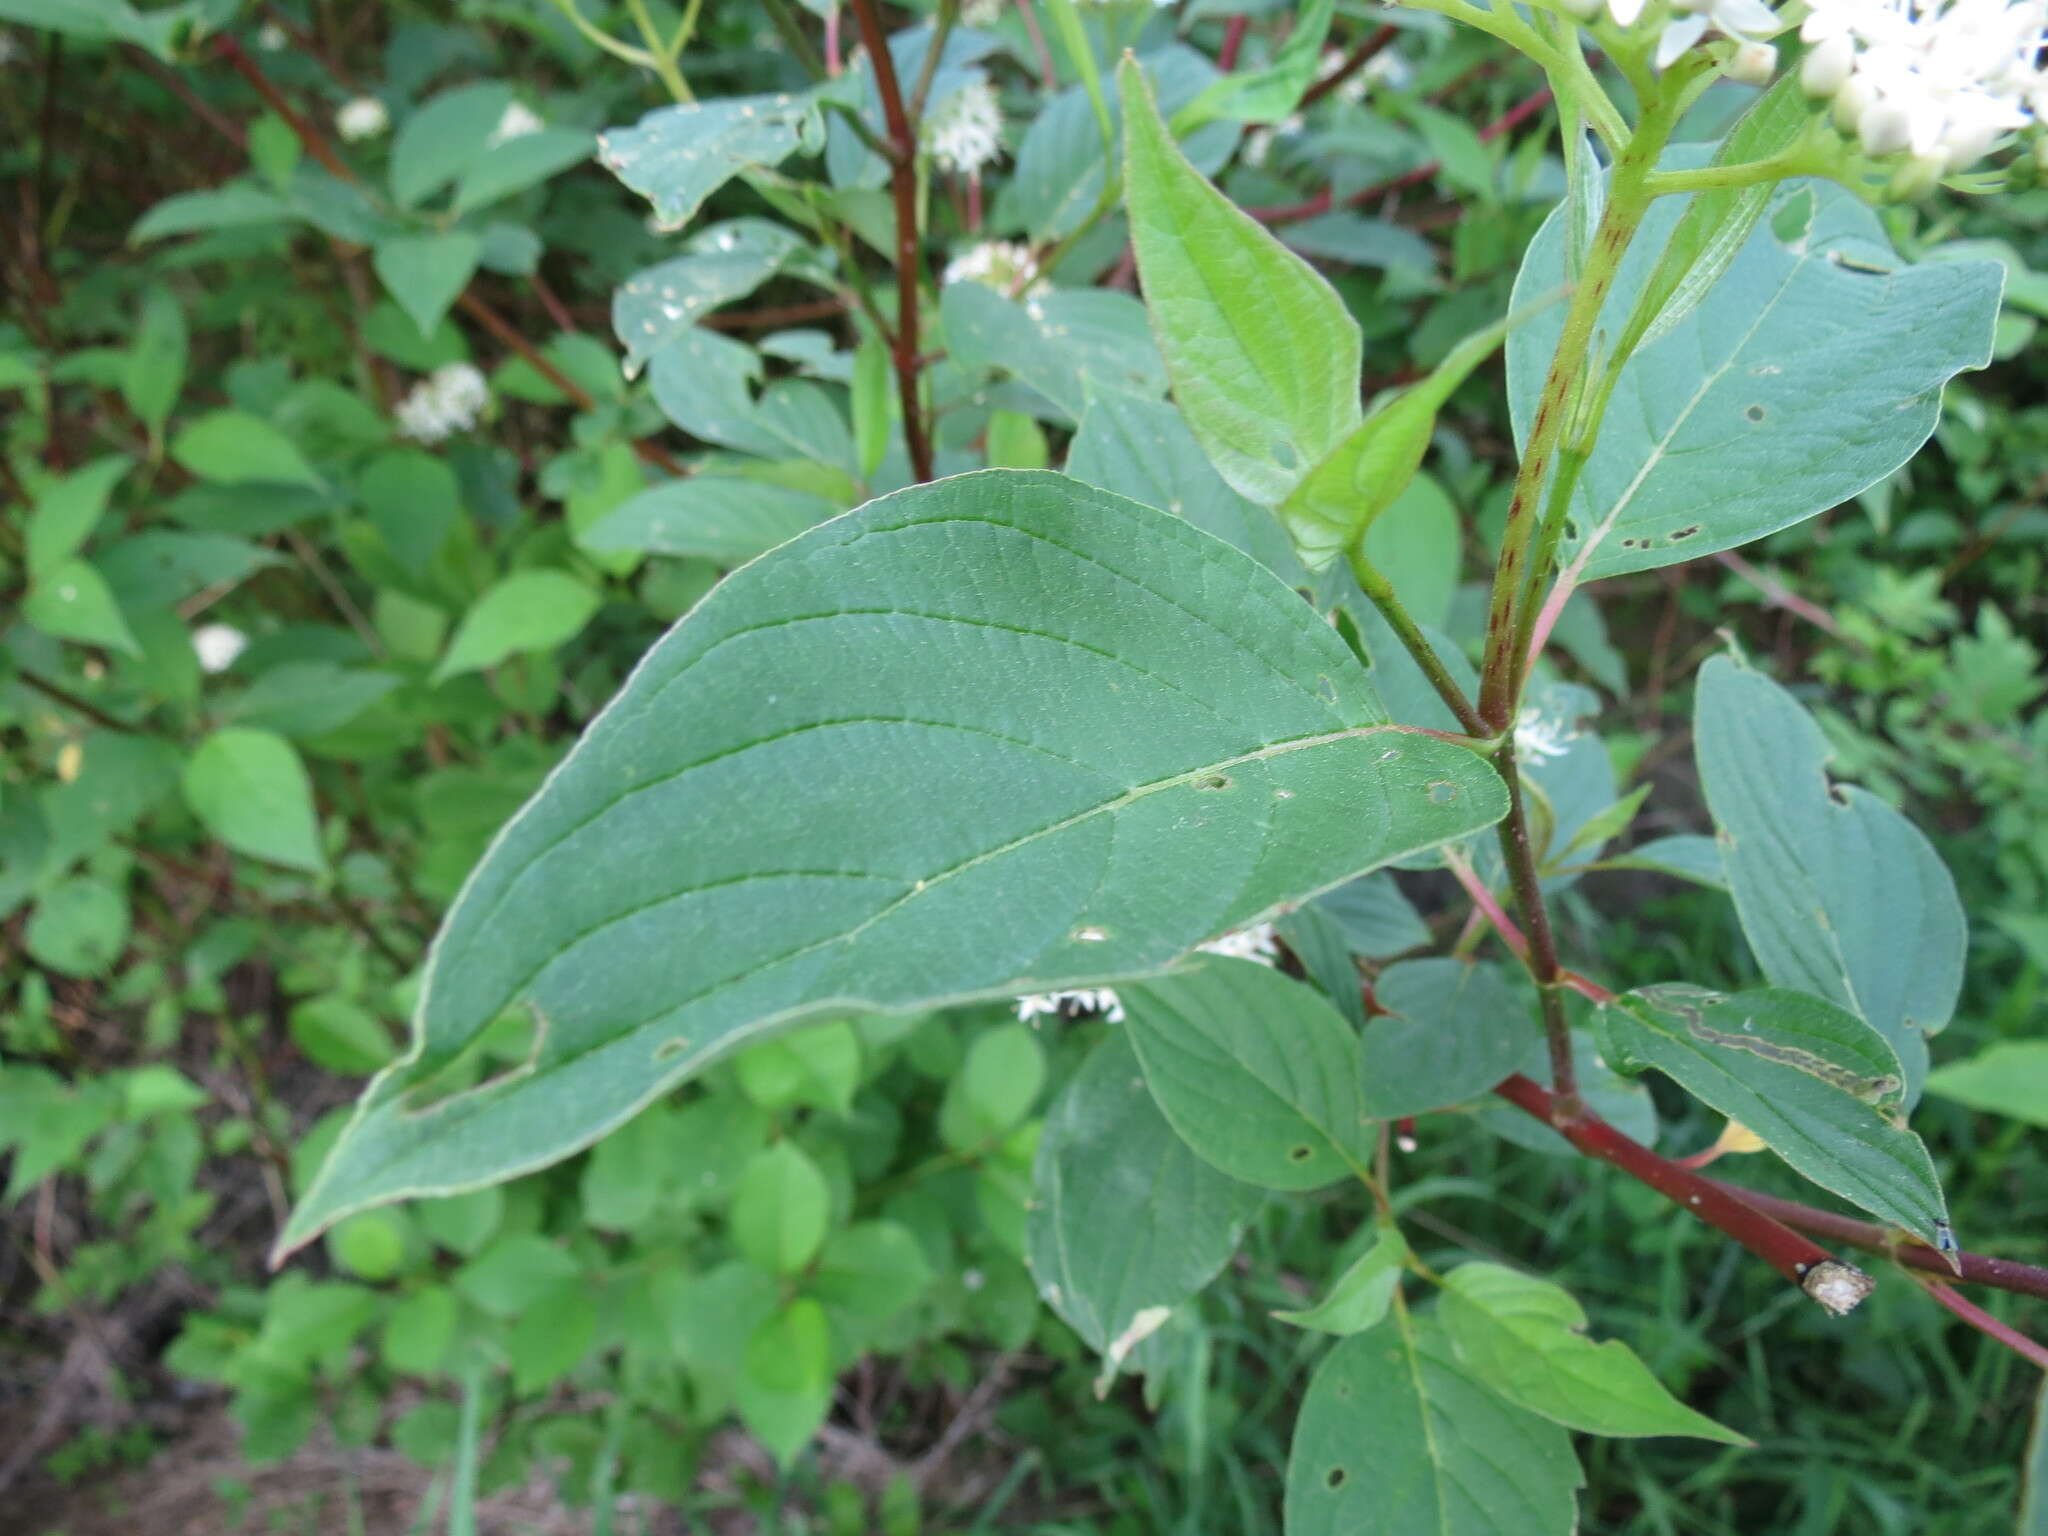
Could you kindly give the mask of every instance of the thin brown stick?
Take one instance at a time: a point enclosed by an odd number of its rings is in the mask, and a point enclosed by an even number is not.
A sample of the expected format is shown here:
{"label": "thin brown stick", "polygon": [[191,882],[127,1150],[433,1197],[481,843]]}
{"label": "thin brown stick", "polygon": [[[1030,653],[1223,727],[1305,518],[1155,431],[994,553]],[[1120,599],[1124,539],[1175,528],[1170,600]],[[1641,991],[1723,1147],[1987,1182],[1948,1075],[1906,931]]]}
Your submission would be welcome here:
{"label": "thin brown stick", "polygon": [[1875,1285],[1866,1273],[1837,1259],[1808,1238],[1769,1215],[1742,1195],[1651,1151],[1583,1107],[1567,1114],[1561,1101],[1519,1073],[1496,1086],[1495,1093],[1562,1134],[1579,1151],[1618,1168],[1662,1194],[1704,1222],[1729,1235],[1837,1316],[1854,1308]]}
{"label": "thin brown stick", "polygon": [[24,668],[16,667],[13,677],[67,709],[104,728],[126,733],[142,733],[142,728],[114,717],[92,703],[57,684]]}
{"label": "thin brown stick", "polygon": [[1349,80],[1389,46],[1399,36],[1400,28],[1385,24],[1369,35],[1356,46],[1337,69],[1310,86],[1301,99],[1298,110],[1306,110]]}
{"label": "thin brown stick", "polygon": [[873,0],[852,0],[852,6],[875,76],[888,133],[896,230],[897,322],[892,335],[892,359],[897,379],[907,447],[914,478],[921,482],[932,478],[931,444],[920,401],[918,326],[920,253],[916,164],[917,134],[907,112],[886,35]]}

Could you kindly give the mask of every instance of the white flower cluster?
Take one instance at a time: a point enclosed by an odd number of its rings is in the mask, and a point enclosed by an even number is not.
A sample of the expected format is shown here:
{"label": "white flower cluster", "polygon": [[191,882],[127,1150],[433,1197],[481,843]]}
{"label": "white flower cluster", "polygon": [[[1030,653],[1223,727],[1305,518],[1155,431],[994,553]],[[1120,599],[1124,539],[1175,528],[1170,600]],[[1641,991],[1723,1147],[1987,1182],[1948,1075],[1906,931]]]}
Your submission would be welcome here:
{"label": "white flower cluster", "polygon": [[1567,721],[1547,716],[1538,707],[1530,706],[1519,712],[1514,729],[1514,748],[1517,762],[1525,765],[1566,755],[1569,749],[1568,743],[1576,738],[1577,732],[1569,729]]}
{"label": "white flower cluster", "polygon": [[245,633],[227,624],[213,623],[196,628],[191,635],[191,641],[202,671],[209,674],[219,673],[231,666],[247,647],[248,639]]}
{"label": "white flower cluster", "polygon": [[345,141],[356,142],[381,136],[389,127],[389,113],[383,102],[374,97],[362,96],[350,100],[339,109],[335,118],[336,130]]}
{"label": "white flower cluster", "polygon": [[1039,295],[1049,291],[1049,285],[1039,274],[1038,264],[1029,246],[1022,242],[986,241],[972,247],[951,259],[942,272],[941,286],[962,282],[980,282],[1007,294]]}
{"label": "white flower cluster", "polygon": [[[1657,69],[1666,68],[1703,38],[1710,29],[1736,41],[1739,45],[1727,71],[1736,78],[1753,84],[1767,81],[1775,68],[1777,51],[1765,40],[1781,29],[1777,16],[1764,0],[1670,0],[1668,7],[1659,3],[1655,10],[1663,21],[1654,58]],[[1643,18],[1652,0],[1559,0],[1563,7],[1582,20],[1591,20],[1604,7],[1618,26],[1631,29]]]}
{"label": "white flower cluster", "polygon": [[1811,0],[1800,36],[1811,46],[1801,68],[1801,82],[1810,96],[1831,100],[1836,124],[1857,136],[1865,153],[1877,157],[1905,151],[1928,182],[1965,169],[1983,157],[2004,134],[2048,117],[2048,73],[2042,67],[2042,50],[2048,43],[2048,0]]}
{"label": "white flower cluster", "polygon": [[515,101],[507,106],[486,142],[486,147],[494,147],[507,141],[542,131],[546,126],[545,121],[524,103]]}
{"label": "white flower cluster", "polygon": [[[1041,1015],[1056,1017],[1095,1014],[1114,1024],[1123,1022],[1126,1015],[1116,992],[1109,988],[1073,990],[1020,997],[1015,1004],[1017,1017],[1025,1022]],[[1279,959],[1279,940],[1273,924],[1266,921],[1198,945],[1200,951],[1272,965]]]}
{"label": "white flower cluster", "polygon": [[943,170],[972,176],[1001,156],[1002,113],[995,91],[985,77],[969,80],[938,103],[924,118],[923,136],[936,164]]}
{"label": "white flower cluster", "polygon": [[490,396],[483,375],[466,361],[444,365],[415,386],[398,405],[396,413],[401,435],[423,443],[436,443],[455,432],[470,429]]}

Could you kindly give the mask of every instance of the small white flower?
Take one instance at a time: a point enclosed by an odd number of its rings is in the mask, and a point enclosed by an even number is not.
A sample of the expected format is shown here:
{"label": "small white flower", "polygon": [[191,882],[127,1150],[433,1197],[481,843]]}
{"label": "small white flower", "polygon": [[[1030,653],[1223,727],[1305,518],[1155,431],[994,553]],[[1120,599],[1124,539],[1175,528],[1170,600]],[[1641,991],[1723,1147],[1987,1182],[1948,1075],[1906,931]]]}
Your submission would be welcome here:
{"label": "small white flower", "polygon": [[414,386],[396,409],[400,434],[423,443],[436,443],[455,432],[472,428],[490,393],[481,372],[466,362],[455,362],[444,366]]}
{"label": "small white flower", "polygon": [[388,130],[389,114],[383,102],[374,97],[364,96],[352,99],[340,108],[335,117],[336,130],[344,140],[354,142],[378,137]]}
{"label": "small white flower", "polygon": [[1235,958],[1255,961],[1270,966],[1278,961],[1280,943],[1273,923],[1265,922],[1226,934],[1197,946],[1200,951]]}
{"label": "small white flower", "polygon": [[1050,286],[1039,275],[1038,265],[1029,245],[1022,242],[984,241],[952,258],[942,272],[941,286],[962,282],[980,282],[1006,294],[1042,295]]}
{"label": "small white flower", "polygon": [[1072,990],[1020,997],[1015,1004],[1016,1016],[1024,1022],[1038,1016],[1061,1017],[1096,1014],[1113,1023],[1124,1023],[1125,1014],[1117,994],[1110,988]]}
{"label": "small white flower", "polygon": [[515,101],[507,106],[486,142],[489,148],[504,142],[542,131],[546,126],[545,121],[524,103]]}
{"label": "small white flower", "polygon": [[282,26],[275,21],[264,23],[257,35],[257,44],[260,49],[267,52],[278,52],[286,48],[289,41],[288,35]]}
{"label": "small white flower", "polygon": [[1569,749],[1568,744],[1578,733],[1568,730],[1566,721],[1545,716],[1540,709],[1532,706],[1523,709],[1518,716],[1514,731],[1514,745],[1517,762],[1525,764],[1565,756]]}
{"label": "small white flower", "polygon": [[202,670],[209,674],[220,673],[230,667],[248,645],[248,637],[241,631],[224,623],[210,623],[192,631],[191,640]]}
{"label": "small white flower", "polygon": [[977,28],[986,28],[996,23],[1003,7],[1003,0],[967,0],[960,9],[959,19],[962,24]]}
{"label": "small white flower", "polygon": [[996,93],[986,79],[976,76],[951,93],[926,115],[923,136],[935,162],[943,170],[974,176],[1002,154],[1002,115]]}
{"label": "small white flower", "polygon": [[1768,85],[1777,69],[1778,55],[1776,47],[1766,42],[1748,41],[1738,46],[1726,67],[1728,77],[1741,83],[1758,86]]}

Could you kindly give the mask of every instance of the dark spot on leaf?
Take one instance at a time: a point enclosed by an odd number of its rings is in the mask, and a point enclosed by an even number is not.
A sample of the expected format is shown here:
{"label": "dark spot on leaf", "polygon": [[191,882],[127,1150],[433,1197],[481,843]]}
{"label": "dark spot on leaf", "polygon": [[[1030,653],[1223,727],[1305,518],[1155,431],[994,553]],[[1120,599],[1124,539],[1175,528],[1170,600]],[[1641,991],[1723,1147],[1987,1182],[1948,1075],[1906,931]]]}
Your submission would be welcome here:
{"label": "dark spot on leaf", "polygon": [[1766,413],[1765,408],[1759,404],[1753,404],[1744,410],[1745,418],[1753,423],[1760,423],[1765,419]]}
{"label": "dark spot on leaf", "polygon": [[1317,693],[1325,702],[1334,705],[1337,701],[1337,691],[1333,680],[1328,675],[1319,675],[1316,686]]}
{"label": "dark spot on leaf", "polygon": [[1326,1487],[1333,1491],[1341,1488],[1347,1480],[1348,1476],[1346,1469],[1340,1466],[1329,1469],[1325,1478]]}
{"label": "dark spot on leaf", "polygon": [[1679,542],[1694,536],[1702,531],[1701,525],[1692,525],[1672,532],[1669,537],[1672,542]]}
{"label": "dark spot on leaf", "polygon": [[1431,803],[1437,805],[1448,805],[1454,803],[1459,797],[1458,787],[1450,781],[1434,781],[1428,785],[1428,797]]}
{"label": "dark spot on leaf", "polygon": [[1193,786],[1198,790],[1224,790],[1232,787],[1233,781],[1227,775],[1215,774],[1198,779]]}
{"label": "dark spot on leaf", "polygon": [[1293,1162],[1300,1163],[1308,1161],[1313,1155],[1311,1147],[1304,1145],[1300,1145],[1289,1149],[1288,1158]]}

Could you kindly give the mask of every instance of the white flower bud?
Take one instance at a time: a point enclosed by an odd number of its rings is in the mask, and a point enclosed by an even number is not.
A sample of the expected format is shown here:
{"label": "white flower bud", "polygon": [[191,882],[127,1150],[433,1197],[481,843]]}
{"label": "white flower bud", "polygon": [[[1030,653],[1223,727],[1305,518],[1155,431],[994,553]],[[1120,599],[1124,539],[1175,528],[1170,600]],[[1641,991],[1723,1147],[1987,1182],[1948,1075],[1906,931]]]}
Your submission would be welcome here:
{"label": "white flower bud", "polygon": [[1777,63],[1777,49],[1769,43],[1750,41],[1738,47],[1726,67],[1727,77],[1742,83],[1757,86],[1767,85],[1775,74]]}
{"label": "white flower bud", "polygon": [[353,142],[378,137],[389,128],[389,114],[383,102],[374,97],[364,96],[352,99],[338,110],[335,121],[337,131],[344,140]]}
{"label": "white flower bud", "polygon": [[1855,47],[1853,39],[1845,35],[1837,35],[1809,49],[1801,63],[1800,82],[1808,96],[1817,99],[1833,97],[1850,79],[1855,60]]}
{"label": "white flower bud", "polygon": [[1940,153],[1912,155],[1900,163],[1887,187],[1887,195],[1894,200],[1905,201],[1916,199],[1923,196],[1938,186],[1947,166],[1946,156]]}
{"label": "white flower bud", "polygon": [[1857,121],[1856,130],[1864,152],[1873,157],[1889,155],[1908,148],[1911,142],[1911,116],[1903,105],[1880,99],[1864,110]]}
{"label": "white flower bud", "polygon": [[202,671],[210,674],[222,672],[231,666],[248,645],[248,637],[241,631],[227,624],[214,623],[202,626],[192,632],[191,641]]}
{"label": "white flower bud", "polygon": [[1837,127],[1848,133],[1855,133],[1862,118],[1876,103],[1878,94],[1875,85],[1861,75],[1854,75],[1834,95],[1831,111],[1832,118]]}

